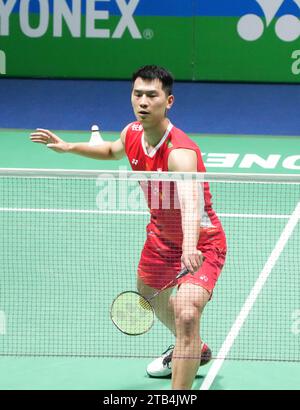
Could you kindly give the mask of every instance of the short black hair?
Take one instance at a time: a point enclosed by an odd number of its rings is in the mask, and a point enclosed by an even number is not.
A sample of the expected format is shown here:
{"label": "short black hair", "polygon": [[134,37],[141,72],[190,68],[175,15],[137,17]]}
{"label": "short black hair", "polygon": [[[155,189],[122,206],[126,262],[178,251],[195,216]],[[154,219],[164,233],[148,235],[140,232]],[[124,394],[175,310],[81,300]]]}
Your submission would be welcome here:
{"label": "short black hair", "polygon": [[173,75],[167,70],[165,68],[155,65],[145,65],[137,70],[137,71],[133,73],[132,78],[132,80],[133,84],[135,80],[139,77],[143,79],[144,80],[153,80],[157,79],[161,81],[162,85],[162,89],[165,91],[166,95],[171,95],[172,93],[172,88],[174,81]]}

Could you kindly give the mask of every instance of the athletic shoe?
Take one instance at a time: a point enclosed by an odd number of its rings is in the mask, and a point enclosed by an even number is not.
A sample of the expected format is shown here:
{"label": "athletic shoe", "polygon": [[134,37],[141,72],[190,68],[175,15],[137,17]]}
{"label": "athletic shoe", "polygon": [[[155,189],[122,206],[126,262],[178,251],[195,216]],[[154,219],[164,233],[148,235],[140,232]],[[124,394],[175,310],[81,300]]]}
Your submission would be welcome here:
{"label": "athletic shoe", "polygon": [[[161,356],[150,363],[147,368],[147,374],[151,377],[166,377],[172,375],[172,358],[174,347],[174,345],[170,345],[164,353]],[[212,357],[212,353],[210,348],[204,343],[202,343],[201,356],[201,361],[200,366],[206,365],[210,361]]]}

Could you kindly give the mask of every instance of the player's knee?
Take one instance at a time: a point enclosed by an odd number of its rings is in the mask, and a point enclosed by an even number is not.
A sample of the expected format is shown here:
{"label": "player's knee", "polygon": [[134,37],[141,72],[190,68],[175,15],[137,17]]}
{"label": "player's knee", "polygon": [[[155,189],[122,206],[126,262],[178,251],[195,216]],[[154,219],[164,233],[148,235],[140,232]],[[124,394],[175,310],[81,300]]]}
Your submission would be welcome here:
{"label": "player's knee", "polygon": [[192,307],[188,308],[183,308],[178,311],[177,310],[176,319],[176,326],[180,329],[182,333],[187,335],[193,333],[194,329],[197,327],[199,319],[199,312],[197,308],[195,307]]}

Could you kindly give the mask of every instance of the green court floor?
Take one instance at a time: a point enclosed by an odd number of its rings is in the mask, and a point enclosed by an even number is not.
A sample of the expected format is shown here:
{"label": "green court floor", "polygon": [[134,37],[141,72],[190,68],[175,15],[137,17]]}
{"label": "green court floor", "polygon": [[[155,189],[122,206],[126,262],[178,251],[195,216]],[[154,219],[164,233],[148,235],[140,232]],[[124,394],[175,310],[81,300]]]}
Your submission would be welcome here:
{"label": "green court floor", "polygon": [[[196,135],[189,135],[196,141],[202,151],[208,172],[233,172],[246,173],[250,172],[263,173],[300,173],[300,136],[286,136],[232,135]],[[1,150],[0,155],[0,166],[12,168],[32,168],[99,169],[116,169],[120,166],[129,166],[127,160],[109,162],[105,160],[101,162],[81,157],[68,155],[58,155],[43,146],[31,144],[29,140],[29,134],[35,130],[22,130],[0,129]],[[85,142],[89,140],[90,132],[58,131],[57,134],[68,141]],[[118,132],[105,132],[101,134],[105,140],[114,140],[119,137]]]}

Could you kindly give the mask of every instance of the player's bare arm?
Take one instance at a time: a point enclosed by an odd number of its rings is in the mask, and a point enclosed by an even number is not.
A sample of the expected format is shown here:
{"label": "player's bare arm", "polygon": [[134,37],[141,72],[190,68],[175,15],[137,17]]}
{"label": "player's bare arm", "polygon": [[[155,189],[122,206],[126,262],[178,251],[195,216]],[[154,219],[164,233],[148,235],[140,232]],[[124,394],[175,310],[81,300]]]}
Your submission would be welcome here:
{"label": "player's bare arm", "polygon": [[87,143],[76,143],[66,142],[52,132],[46,129],[39,128],[33,133],[30,136],[31,141],[36,143],[40,143],[45,145],[56,152],[61,153],[71,153],[95,159],[106,160],[114,160],[120,159],[125,156],[125,139],[127,128],[126,126],[121,133],[120,138],[113,142],[108,141],[98,146],[92,146]]}
{"label": "player's bare arm", "polygon": [[[199,193],[199,186],[196,181],[186,179],[176,183],[181,209],[181,213],[183,234],[182,257],[182,263],[193,273],[199,269],[203,262],[202,254],[197,248],[197,244],[199,239],[200,227],[200,203],[201,199]],[[168,164],[169,171],[174,172],[197,172],[197,156],[194,151],[185,149],[177,149],[172,151],[169,157]]]}

